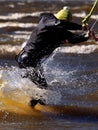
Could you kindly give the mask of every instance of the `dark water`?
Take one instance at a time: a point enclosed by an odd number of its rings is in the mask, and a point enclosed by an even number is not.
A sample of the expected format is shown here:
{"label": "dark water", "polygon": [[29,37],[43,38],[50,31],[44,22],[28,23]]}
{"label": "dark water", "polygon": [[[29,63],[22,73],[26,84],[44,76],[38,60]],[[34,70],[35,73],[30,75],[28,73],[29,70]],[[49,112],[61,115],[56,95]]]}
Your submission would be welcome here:
{"label": "dark water", "polygon": [[[41,12],[45,11],[49,11],[55,13],[65,5],[70,6],[73,13],[73,21],[81,24],[81,20],[88,14],[92,6],[93,1],[54,1],[33,1],[16,1],[0,1],[0,122],[0,130],[33,130],[51,130],[66,130],[64,129],[73,130],[94,130],[98,130],[98,59],[98,44],[92,38],[86,42],[79,45],[73,45],[75,46],[67,45],[62,48],[62,47],[55,50],[52,56],[42,63],[47,81],[51,87],[46,90],[38,88],[32,83],[27,79],[22,79],[20,75],[25,71],[20,69],[19,69],[15,60],[16,56],[20,51],[30,35],[32,30],[36,27],[38,21],[38,17]],[[31,97],[35,97],[36,96],[41,97],[45,99],[49,107],[37,107],[35,111],[27,105]],[[97,7],[89,22],[90,27],[98,17],[98,9]],[[98,35],[98,22],[93,29]]]}

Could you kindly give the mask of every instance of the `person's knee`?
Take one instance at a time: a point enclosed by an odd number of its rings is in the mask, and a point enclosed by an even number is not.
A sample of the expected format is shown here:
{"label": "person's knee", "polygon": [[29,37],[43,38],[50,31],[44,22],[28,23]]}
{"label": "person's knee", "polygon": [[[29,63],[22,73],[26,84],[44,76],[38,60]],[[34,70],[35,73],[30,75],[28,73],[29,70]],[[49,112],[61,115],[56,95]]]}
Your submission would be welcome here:
{"label": "person's knee", "polygon": [[21,52],[20,55],[19,55],[17,60],[20,68],[24,68],[28,66],[28,53],[24,52]]}

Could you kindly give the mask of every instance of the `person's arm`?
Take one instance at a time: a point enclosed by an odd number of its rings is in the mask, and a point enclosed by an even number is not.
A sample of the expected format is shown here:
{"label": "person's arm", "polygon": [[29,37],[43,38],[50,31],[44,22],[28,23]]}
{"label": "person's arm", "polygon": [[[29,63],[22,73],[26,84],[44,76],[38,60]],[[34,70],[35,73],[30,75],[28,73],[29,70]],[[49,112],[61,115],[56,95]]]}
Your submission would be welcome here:
{"label": "person's arm", "polygon": [[65,28],[65,29],[72,30],[82,30],[82,25],[76,23],[65,21],[67,22],[62,22],[62,23]]}
{"label": "person's arm", "polygon": [[67,39],[69,43],[74,44],[75,44],[86,41],[90,38],[89,37],[88,32],[86,32],[79,34],[74,34],[68,31],[67,33],[68,37]]}

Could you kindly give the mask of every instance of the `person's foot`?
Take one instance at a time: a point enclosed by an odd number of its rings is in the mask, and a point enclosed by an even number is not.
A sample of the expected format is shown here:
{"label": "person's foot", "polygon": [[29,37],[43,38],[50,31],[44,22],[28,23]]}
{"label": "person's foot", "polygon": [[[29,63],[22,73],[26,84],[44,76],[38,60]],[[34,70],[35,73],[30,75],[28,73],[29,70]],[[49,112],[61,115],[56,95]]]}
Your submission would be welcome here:
{"label": "person's foot", "polygon": [[37,102],[38,103],[42,105],[46,105],[45,104],[41,99],[32,99],[30,102],[30,104],[33,108],[36,104],[37,106]]}

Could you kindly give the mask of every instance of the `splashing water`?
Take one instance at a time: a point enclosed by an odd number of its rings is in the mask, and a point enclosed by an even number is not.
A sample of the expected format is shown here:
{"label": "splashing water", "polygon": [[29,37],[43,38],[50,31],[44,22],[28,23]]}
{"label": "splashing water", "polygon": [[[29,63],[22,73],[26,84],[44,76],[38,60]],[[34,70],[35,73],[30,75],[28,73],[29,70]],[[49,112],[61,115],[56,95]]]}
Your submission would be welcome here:
{"label": "splashing water", "polygon": [[[56,13],[60,9],[66,4],[71,7],[71,11],[73,12],[73,21],[81,24],[81,20],[87,15],[91,8],[93,2],[87,0],[82,3],[78,0],[78,1],[67,1],[66,3],[62,0],[64,3],[57,2],[57,3],[50,0],[51,2],[46,1],[46,3],[42,1],[38,2],[30,2],[31,0],[26,1],[22,0],[18,0],[14,0],[10,1],[2,0],[0,10],[0,56],[0,66],[4,66],[2,68],[0,67],[0,122],[0,128],[9,130],[14,129],[14,130],[19,129],[23,130],[40,129],[67,129],[69,128],[70,130],[82,128],[87,130],[92,129],[97,129],[98,127],[97,123],[91,121],[93,116],[98,118],[98,75],[98,44],[92,43],[92,40],[77,46],[61,48],[57,50],[57,54],[54,52],[52,56],[50,56],[47,60],[43,62],[44,74],[46,78],[49,85],[48,89],[42,89],[37,86],[31,82],[28,78],[22,78],[21,74],[25,73],[25,70],[22,70],[17,67],[15,61],[13,60],[18,53],[20,52],[21,48],[21,44],[27,40],[30,35],[32,30],[36,27],[39,13],[46,11],[50,11]],[[37,107],[39,111],[32,111],[33,110],[28,104],[32,98],[39,98],[45,99],[47,104],[53,104],[48,106],[46,105],[41,107]],[[91,27],[95,20],[98,16],[98,9],[97,7],[91,18],[89,24]],[[43,119],[39,112],[40,110],[42,114],[47,114],[47,112],[51,113],[55,113],[56,117],[54,117],[48,114],[48,117]],[[94,28],[95,31],[98,32],[98,23]],[[67,115],[71,116],[70,119],[65,116]],[[85,115],[87,118],[87,123],[84,117]],[[58,116],[59,112],[63,117]],[[91,120],[88,119],[91,114]],[[7,67],[12,65],[15,67]],[[36,119],[34,115],[38,115]],[[80,118],[84,119],[81,122]],[[79,118],[75,119],[77,115]],[[26,114],[26,116],[23,115]]]}
{"label": "splashing water", "polygon": [[[35,98],[45,100],[46,104],[54,104],[59,105],[57,104],[64,105],[70,104],[77,105],[93,105],[98,103],[96,102],[87,102],[93,93],[97,93],[95,94],[97,97],[98,85],[98,63],[97,59],[98,55],[97,51],[98,45],[96,44],[97,45],[93,45],[83,46],[85,45],[78,46],[57,48],[50,57],[47,58],[42,64],[44,72],[45,77],[49,86],[47,89],[42,89],[35,85],[32,81],[27,78],[23,78],[20,76],[26,72],[26,70],[25,69],[21,69],[17,67],[10,67],[12,68],[7,67],[1,68],[0,73],[0,79],[1,93],[7,97],[8,97],[14,100],[22,99],[25,103],[29,103],[31,99]],[[76,99],[81,100],[81,96],[82,98],[86,98],[81,101],[77,102],[77,100],[75,102],[75,98]],[[29,71],[33,71],[32,67]]]}
{"label": "splashing water", "polygon": [[[98,55],[95,51],[97,48],[94,51],[94,47],[91,45],[88,47],[84,46],[86,47],[80,46],[82,47],[77,46],[76,48],[78,49],[75,49],[75,47],[71,47],[59,48],[54,51],[53,55],[48,58],[43,64],[44,70],[45,75],[47,79],[47,82],[52,86],[51,89],[54,89],[62,92],[61,93],[62,98],[61,103],[67,105],[65,104],[84,105],[91,105],[95,103],[95,104],[98,102],[87,102],[86,98],[87,99],[89,100],[90,95],[93,95],[93,93],[97,93],[98,89],[98,61],[96,60],[98,56]],[[82,102],[73,101],[73,99],[78,98],[78,100],[81,96],[83,98]],[[83,49],[85,48],[86,50]],[[96,46],[98,46],[97,44]],[[81,51],[80,49],[81,47]],[[84,98],[85,96],[85,100]]]}
{"label": "splashing water", "polygon": [[29,103],[31,99],[35,98],[37,99],[41,99],[46,100],[44,101],[48,104],[55,104],[60,100],[60,96],[58,92],[49,90],[50,89],[44,90],[46,89],[42,89],[37,86],[31,81],[27,78],[22,78],[21,76],[24,72],[25,74],[25,69],[20,69],[17,67],[12,67],[9,69],[10,68],[5,69],[5,68],[0,70],[0,83],[1,81],[0,87],[2,95],[12,99],[14,100],[18,100],[19,98],[19,100],[24,98],[24,100],[22,100],[26,103]]}

